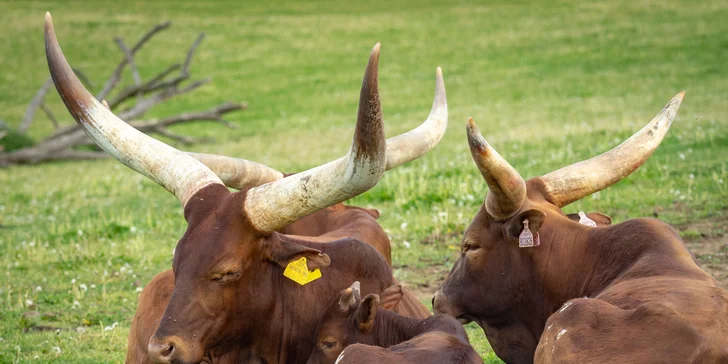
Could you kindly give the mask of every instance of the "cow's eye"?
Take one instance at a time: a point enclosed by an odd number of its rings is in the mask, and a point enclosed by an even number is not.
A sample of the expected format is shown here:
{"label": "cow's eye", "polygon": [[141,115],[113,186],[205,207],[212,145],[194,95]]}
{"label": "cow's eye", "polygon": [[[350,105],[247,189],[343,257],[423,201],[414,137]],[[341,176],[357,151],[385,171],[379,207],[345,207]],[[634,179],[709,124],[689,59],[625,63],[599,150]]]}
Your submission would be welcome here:
{"label": "cow's eye", "polygon": [[214,276],[211,281],[218,282],[227,282],[233,280],[234,280],[239,277],[240,277],[241,273],[240,271],[233,271],[223,274]]}
{"label": "cow's eye", "polygon": [[463,244],[462,251],[464,253],[465,253],[469,251],[473,251],[476,250],[480,248],[479,245],[476,244],[472,242],[466,242]]}
{"label": "cow's eye", "polygon": [[325,349],[331,349],[335,347],[337,343],[337,341],[333,340],[324,340],[322,343],[322,348]]}

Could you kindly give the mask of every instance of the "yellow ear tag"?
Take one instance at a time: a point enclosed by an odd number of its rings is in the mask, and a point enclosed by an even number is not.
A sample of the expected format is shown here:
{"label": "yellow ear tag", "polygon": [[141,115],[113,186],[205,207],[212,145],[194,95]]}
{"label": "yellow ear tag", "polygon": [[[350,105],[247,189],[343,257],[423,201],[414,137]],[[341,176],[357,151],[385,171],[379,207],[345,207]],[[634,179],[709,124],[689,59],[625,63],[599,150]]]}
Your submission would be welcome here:
{"label": "yellow ear tag", "polygon": [[287,266],[283,274],[286,277],[300,284],[300,285],[304,285],[322,277],[320,270],[318,268],[312,271],[309,271],[307,266],[305,257],[301,257],[300,259],[290,262]]}

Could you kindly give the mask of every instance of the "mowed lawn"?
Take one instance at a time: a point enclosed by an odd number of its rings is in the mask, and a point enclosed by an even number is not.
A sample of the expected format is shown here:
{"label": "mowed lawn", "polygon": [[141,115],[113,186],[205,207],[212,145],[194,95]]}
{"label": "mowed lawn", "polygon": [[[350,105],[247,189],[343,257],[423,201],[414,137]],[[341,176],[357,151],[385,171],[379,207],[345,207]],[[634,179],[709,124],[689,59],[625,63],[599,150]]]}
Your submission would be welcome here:
{"label": "mowed lawn", "polygon": [[[213,123],[188,124],[173,131],[214,140],[189,149],[251,159],[287,172],[300,171],[344,155],[351,141],[362,75],[371,46],[381,41],[380,87],[388,137],[416,127],[428,115],[433,97],[435,67],[443,66],[450,114],[448,133],[437,148],[422,159],[388,172],[377,186],[349,203],[381,209],[380,222],[391,236],[396,276],[420,293],[425,303],[456,260],[460,237],[481,204],[487,188],[470,158],[464,131],[467,116],[473,116],[487,140],[528,179],[611,149],[649,121],[678,91],[688,91],[675,123],[661,146],[643,167],[620,184],[566,207],[566,212],[597,211],[609,214],[618,222],[631,217],[656,216],[678,227],[704,220],[711,226],[726,226],[728,203],[728,1],[493,2],[489,4],[406,2],[387,0],[352,5],[345,2],[148,2],[0,2],[0,119],[17,128],[31,98],[48,75],[43,46],[43,15],[48,9],[53,14],[58,38],[70,63],[101,85],[122,57],[112,38],[121,35],[129,46],[155,24],[169,19],[174,25],[147,45],[136,58],[141,75],[148,77],[181,60],[199,31],[207,34],[191,66],[193,75],[212,78],[213,84],[152,110],[149,119],[183,111],[203,110],[227,100],[248,102],[249,110],[227,116],[237,127],[234,131]],[[123,361],[129,327],[140,291],[155,274],[171,267],[172,250],[186,228],[179,202],[161,187],[112,160],[0,168],[0,362],[98,363]],[[498,362],[479,327],[470,325],[470,339],[488,362]],[[31,133],[37,139],[53,131],[51,123],[39,114]],[[53,89],[47,100],[55,114],[71,121]],[[123,82],[133,83],[127,71]],[[696,233],[686,227],[686,238]]]}

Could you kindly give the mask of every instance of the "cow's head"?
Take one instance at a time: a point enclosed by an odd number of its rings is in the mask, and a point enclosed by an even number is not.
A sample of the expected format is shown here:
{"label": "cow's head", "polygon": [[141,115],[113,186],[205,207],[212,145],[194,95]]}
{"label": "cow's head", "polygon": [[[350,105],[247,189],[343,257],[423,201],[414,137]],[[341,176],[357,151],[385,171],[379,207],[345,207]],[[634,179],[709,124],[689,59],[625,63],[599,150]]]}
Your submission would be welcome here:
{"label": "cow's head", "polygon": [[[587,240],[591,227],[578,223],[579,217],[565,215],[560,208],[588,195],[606,188],[622,179],[638,168],[658,146],[669,128],[683,97],[682,92],[672,99],[652,121],[621,145],[601,155],[527,181],[484,140],[472,119],[468,120],[467,133],[471,154],[489,189],[485,201],[463,236],[460,256],[433,299],[434,311],[449,314],[465,322],[475,320],[484,330],[498,355],[509,362],[525,362],[530,361],[547,317],[567,299],[564,293],[580,285],[574,277],[584,271],[582,266],[575,266],[579,252],[572,249],[575,242]],[[531,234],[540,239],[540,246],[519,248],[519,239],[527,219]],[[591,218],[599,225],[610,224],[611,220],[607,215],[591,214]]]}
{"label": "cow's head", "polygon": [[[310,170],[285,177],[279,172],[257,163],[227,157],[184,153],[138,131],[117,117],[86,90],[73,73],[58,45],[50,15],[46,13],[45,46],[50,71],[57,89],[70,113],[96,143],[119,161],[163,186],[182,202],[188,227],[175,250],[173,261],[175,280],[174,292],[156,334],[149,340],[149,355],[155,362],[197,363],[215,351],[222,352],[232,341],[245,341],[249,326],[267,324],[261,318],[271,311],[276,294],[273,282],[266,281],[266,271],[280,270],[293,261],[306,256],[309,270],[328,266],[331,259],[320,251],[304,246],[276,231],[304,216],[362,193],[375,185],[386,170],[421,156],[435,146],[443,136],[447,123],[447,107],[441,70],[437,68],[435,100],[429,118],[416,129],[385,141],[378,87],[379,43],[371,52],[361,89],[358,117],[352,147],[345,157]],[[226,185],[241,190],[231,194]]]}
{"label": "cow's head", "polygon": [[308,364],[333,364],[345,348],[350,344],[361,342],[363,337],[371,333],[378,308],[391,310],[398,304],[402,297],[401,286],[397,285],[392,286],[379,294],[369,294],[362,300],[360,293],[359,282],[354,282],[350,287],[341,291],[336,299],[329,307],[319,323],[314,339],[315,341],[314,348],[308,360]]}

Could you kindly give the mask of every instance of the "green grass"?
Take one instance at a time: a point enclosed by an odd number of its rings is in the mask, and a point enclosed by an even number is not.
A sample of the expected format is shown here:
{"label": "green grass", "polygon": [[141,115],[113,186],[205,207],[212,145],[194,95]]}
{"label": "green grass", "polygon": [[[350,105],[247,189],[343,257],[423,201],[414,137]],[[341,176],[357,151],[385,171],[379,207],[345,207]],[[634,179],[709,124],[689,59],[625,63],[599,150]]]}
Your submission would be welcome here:
{"label": "green grass", "polygon": [[[119,34],[130,44],[155,23],[171,19],[174,27],[151,42],[136,58],[142,75],[150,76],[180,59],[198,32],[208,33],[191,68],[197,77],[212,76],[213,85],[155,108],[150,118],[186,110],[205,109],[224,100],[248,101],[250,110],[229,117],[239,128],[231,130],[212,124],[187,125],[174,131],[216,140],[193,150],[253,159],[283,171],[299,171],[343,155],[351,139],[361,79],[369,50],[381,40],[380,86],[388,136],[416,127],[428,114],[432,100],[435,66],[443,66],[450,110],[449,132],[436,150],[419,160],[389,172],[375,188],[350,202],[382,210],[380,222],[391,236],[397,276],[414,286],[442,279],[457,257],[453,247],[482,202],[486,188],[470,158],[464,131],[466,117],[473,116],[487,139],[528,179],[610,149],[650,120],[674,94],[685,89],[688,93],[669,135],[648,162],[624,182],[567,207],[566,211],[601,211],[620,221],[632,217],[656,215],[673,225],[704,218],[725,219],[728,203],[728,21],[728,2],[716,0],[693,2],[641,1],[492,2],[485,4],[386,1],[352,5],[341,2],[113,2],[103,5],[93,2],[0,2],[0,118],[16,128],[31,97],[47,77],[42,35],[44,11],[52,11],[58,37],[71,64],[83,70],[95,83],[102,83],[121,57],[112,39]],[[122,362],[127,335],[140,287],[170,265],[171,251],[186,227],[178,201],[152,182],[111,160],[0,169],[0,363],[33,361],[75,363]],[[479,328],[469,327],[470,338],[488,362],[498,362]],[[40,116],[30,135],[37,139],[51,132],[51,124]],[[56,115],[68,115],[54,91],[47,98]]]}

